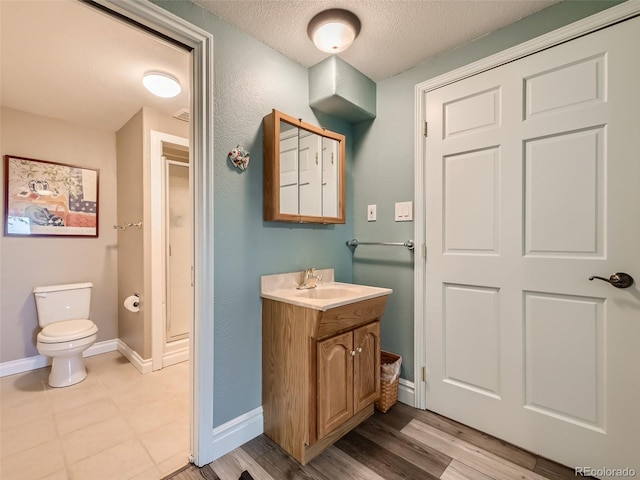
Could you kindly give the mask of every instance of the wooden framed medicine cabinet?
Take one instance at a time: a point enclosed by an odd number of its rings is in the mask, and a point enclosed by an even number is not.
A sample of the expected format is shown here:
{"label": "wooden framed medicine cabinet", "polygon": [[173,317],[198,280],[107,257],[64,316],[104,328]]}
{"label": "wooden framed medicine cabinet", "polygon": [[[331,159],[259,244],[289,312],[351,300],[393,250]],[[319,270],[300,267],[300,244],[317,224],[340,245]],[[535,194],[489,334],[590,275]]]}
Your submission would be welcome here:
{"label": "wooden framed medicine cabinet", "polygon": [[264,141],[264,220],[299,223],[344,224],[346,219],[345,196],[345,165],[346,157],[345,136],[302,121],[275,109],[263,119]]}

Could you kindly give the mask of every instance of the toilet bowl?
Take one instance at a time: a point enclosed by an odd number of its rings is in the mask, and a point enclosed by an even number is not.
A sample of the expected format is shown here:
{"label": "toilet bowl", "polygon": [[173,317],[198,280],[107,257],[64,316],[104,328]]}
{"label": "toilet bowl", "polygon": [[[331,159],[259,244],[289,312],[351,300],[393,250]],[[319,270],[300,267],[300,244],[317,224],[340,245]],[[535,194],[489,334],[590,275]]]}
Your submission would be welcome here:
{"label": "toilet bowl", "polygon": [[78,383],[85,379],[87,375],[83,357],[83,352],[96,342],[98,327],[89,318],[90,300],[92,284],[88,283],[73,284],[55,285],[43,287],[36,287],[33,291],[35,299],[39,324],[42,328],[37,337],[37,349],[41,354],[52,358],[51,372],[49,376],[49,385],[53,387],[64,387]]}

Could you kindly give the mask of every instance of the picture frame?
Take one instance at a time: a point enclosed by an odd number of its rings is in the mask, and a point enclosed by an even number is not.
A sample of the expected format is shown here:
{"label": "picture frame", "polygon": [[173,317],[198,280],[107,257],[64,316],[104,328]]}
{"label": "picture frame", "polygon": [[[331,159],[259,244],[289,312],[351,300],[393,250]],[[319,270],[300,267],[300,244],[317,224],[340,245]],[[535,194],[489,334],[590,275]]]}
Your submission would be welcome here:
{"label": "picture frame", "polygon": [[50,236],[99,237],[99,170],[67,164],[10,155],[4,155],[5,198],[5,213],[4,236]]}

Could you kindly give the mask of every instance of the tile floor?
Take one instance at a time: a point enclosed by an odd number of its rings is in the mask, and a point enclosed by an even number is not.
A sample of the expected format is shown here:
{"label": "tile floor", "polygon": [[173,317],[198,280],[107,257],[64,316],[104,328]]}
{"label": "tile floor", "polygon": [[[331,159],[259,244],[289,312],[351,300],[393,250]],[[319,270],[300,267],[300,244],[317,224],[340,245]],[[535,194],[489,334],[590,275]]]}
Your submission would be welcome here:
{"label": "tile floor", "polygon": [[51,388],[47,382],[49,368],[0,378],[0,478],[4,480],[85,480],[116,479],[157,480],[188,463],[189,437],[188,361],[143,376],[117,351],[85,358],[89,376],[81,383],[66,388]]}

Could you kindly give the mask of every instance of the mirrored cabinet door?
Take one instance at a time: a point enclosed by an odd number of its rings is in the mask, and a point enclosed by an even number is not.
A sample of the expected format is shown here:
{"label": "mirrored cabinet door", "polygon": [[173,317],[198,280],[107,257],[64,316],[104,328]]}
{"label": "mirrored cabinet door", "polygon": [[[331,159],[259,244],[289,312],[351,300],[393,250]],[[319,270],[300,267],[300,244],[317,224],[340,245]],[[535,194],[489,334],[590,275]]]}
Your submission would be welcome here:
{"label": "mirrored cabinet door", "polygon": [[344,187],[345,165],[345,136],[308,124],[278,111],[274,110],[264,118],[264,159],[265,163],[264,178],[264,217],[266,221],[278,221],[308,223],[345,223],[345,191]]}
{"label": "mirrored cabinet door", "polygon": [[298,128],[285,122],[280,122],[280,140],[279,144],[280,166],[279,177],[280,175],[280,211],[285,214],[297,215],[299,211],[298,194]]}
{"label": "mirrored cabinet door", "polygon": [[322,140],[322,206],[323,216],[334,217],[339,217],[340,195],[341,187],[338,157],[339,159],[340,146],[339,142],[335,139],[324,137]]}
{"label": "mirrored cabinet door", "polygon": [[322,167],[320,163],[320,159],[322,146],[322,137],[308,131],[300,129],[299,134],[299,212],[301,216],[323,216],[322,205]]}

